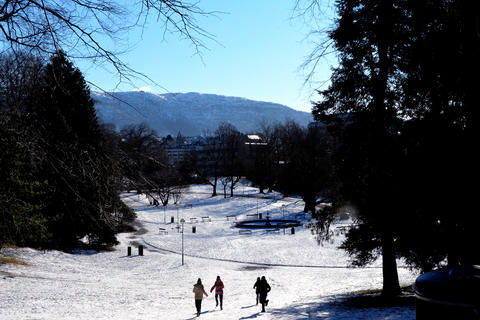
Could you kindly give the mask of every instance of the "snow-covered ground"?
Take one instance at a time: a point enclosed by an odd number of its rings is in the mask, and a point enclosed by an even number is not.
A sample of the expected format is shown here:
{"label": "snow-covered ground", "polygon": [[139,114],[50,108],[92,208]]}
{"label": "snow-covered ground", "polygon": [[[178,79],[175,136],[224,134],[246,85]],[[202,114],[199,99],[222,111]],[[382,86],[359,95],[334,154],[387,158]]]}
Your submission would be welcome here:
{"label": "snow-covered ground", "polygon": [[[267,212],[274,218],[293,218],[302,211],[303,202],[295,198],[282,199],[271,194],[264,198],[258,198],[256,189],[244,186],[237,188],[237,197],[224,199],[222,195],[212,198],[208,186],[191,186],[184,195],[179,206],[170,205],[166,208],[149,206],[146,197],[132,194],[124,194],[124,201],[136,210],[141,225],[136,233],[119,234],[120,244],[111,252],[79,252],[72,254],[55,251],[46,252],[29,249],[4,249],[4,253],[16,255],[29,265],[0,265],[0,319],[59,319],[196,319],[192,287],[199,277],[208,291],[219,274],[225,284],[224,307],[222,311],[215,307],[214,293],[203,300],[201,319],[415,319],[414,307],[351,309],[337,302],[347,293],[360,290],[381,288],[382,278],[380,263],[361,269],[346,268],[348,259],[343,251],[336,249],[341,240],[341,235],[332,243],[320,247],[309,229],[299,226],[292,235],[290,230],[268,233],[264,230],[255,230],[250,234],[239,234],[239,229],[232,227],[231,215],[239,219],[246,219],[248,214],[262,213],[265,217]],[[266,313],[261,313],[255,302],[254,282],[258,276],[265,276],[272,288]],[[184,227],[184,263],[182,267],[182,235],[170,220],[172,215],[177,222],[177,216],[186,220]],[[401,285],[411,284],[417,275],[403,268],[398,268]],[[145,245],[144,256],[138,256],[137,244]],[[127,256],[128,245],[132,246],[132,256]],[[165,228],[168,234],[159,234],[159,228]],[[197,218],[198,222],[193,224],[191,218]],[[202,222],[206,216],[212,220]],[[191,232],[195,225],[196,233]]]}

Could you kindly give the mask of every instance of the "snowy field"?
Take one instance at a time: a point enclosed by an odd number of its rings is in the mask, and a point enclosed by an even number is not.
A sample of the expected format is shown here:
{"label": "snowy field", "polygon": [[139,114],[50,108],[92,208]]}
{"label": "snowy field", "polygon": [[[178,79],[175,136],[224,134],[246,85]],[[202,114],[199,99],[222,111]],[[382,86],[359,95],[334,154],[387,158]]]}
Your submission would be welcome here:
{"label": "snowy field", "polygon": [[[295,198],[282,199],[272,194],[258,198],[258,189],[242,186],[236,189],[237,197],[224,199],[222,195],[212,198],[208,186],[191,186],[183,196],[179,206],[170,205],[166,208],[150,206],[144,195],[124,194],[124,201],[136,210],[139,224],[137,232],[120,234],[118,238],[120,242],[115,251],[97,253],[84,251],[71,254],[55,251],[46,252],[29,249],[4,249],[4,253],[14,255],[26,262],[27,266],[0,264],[0,320],[47,319],[51,320],[72,319],[195,319],[196,315],[192,290],[197,278],[201,278],[209,295],[203,301],[200,319],[415,319],[414,307],[352,309],[338,303],[347,293],[361,290],[382,288],[382,277],[380,263],[361,269],[346,268],[348,260],[343,251],[336,249],[342,238],[337,237],[334,242],[320,247],[309,229],[297,226],[293,235],[290,230],[268,233],[264,230],[253,230],[251,234],[240,234],[238,229],[232,227],[232,219],[253,218],[247,214],[263,213],[264,218],[268,211],[272,218],[294,218],[303,210],[303,202]],[[258,276],[265,276],[272,288],[266,313],[260,313],[261,307],[255,304],[254,282]],[[216,309],[214,295],[208,291],[219,274],[225,285],[223,310]],[[417,275],[403,268],[398,268],[401,285],[411,284]],[[170,220],[173,215],[175,221],[184,218],[184,263],[182,267],[182,235]],[[145,245],[144,256],[138,256],[138,244]],[[127,256],[128,245],[132,246],[132,256]],[[167,234],[159,233],[160,228],[166,229]],[[196,227],[196,233],[192,233],[192,227]]]}

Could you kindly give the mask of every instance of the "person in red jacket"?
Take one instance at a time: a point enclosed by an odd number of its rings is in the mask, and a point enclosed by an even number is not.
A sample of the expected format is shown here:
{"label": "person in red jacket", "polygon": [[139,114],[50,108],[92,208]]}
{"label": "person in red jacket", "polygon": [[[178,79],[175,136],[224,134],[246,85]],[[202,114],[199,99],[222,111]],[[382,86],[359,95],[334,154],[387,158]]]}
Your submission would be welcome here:
{"label": "person in red jacket", "polygon": [[215,288],[215,294],[216,306],[218,306],[219,305],[219,301],[220,299],[220,309],[223,310],[223,291],[224,285],[220,278],[220,276],[217,276],[217,278],[215,282],[210,291],[211,293]]}

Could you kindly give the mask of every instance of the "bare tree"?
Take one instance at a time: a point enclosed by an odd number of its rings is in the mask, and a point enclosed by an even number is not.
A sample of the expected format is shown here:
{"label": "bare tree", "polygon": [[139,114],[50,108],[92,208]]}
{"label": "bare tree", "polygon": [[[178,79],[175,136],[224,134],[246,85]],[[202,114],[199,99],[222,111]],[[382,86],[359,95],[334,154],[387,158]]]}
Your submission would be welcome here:
{"label": "bare tree", "polygon": [[38,58],[30,55],[24,52],[20,52],[15,56],[8,54],[0,54],[0,96],[8,106],[15,108],[21,109],[25,107],[32,95],[26,93],[30,93],[34,88],[40,84],[40,79],[44,63]]}
{"label": "bare tree", "polygon": [[151,19],[155,19],[161,29],[160,35],[164,38],[167,33],[175,33],[192,43],[196,53],[200,53],[205,46],[204,40],[213,39],[212,35],[198,25],[197,18],[214,14],[214,12],[206,12],[198,6],[198,2],[192,2],[177,0],[142,0],[136,1],[102,0],[6,0],[0,2],[0,49],[16,52],[20,49],[50,55],[63,50],[70,59],[86,59],[99,63],[109,63],[119,75],[119,81],[130,81],[135,78],[149,78],[133,70],[120,59],[120,54],[128,49],[129,44],[123,42],[128,32],[135,28],[143,29]]}
{"label": "bare tree", "polygon": [[312,49],[305,58],[304,62],[299,67],[300,71],[304,74],[304,81],[303,85],[314,94],[318,88],[322,88],[330,82],[330,75],[325,75],[321,70],[323,65],[335,66],[335,51],[334,44],[328,35],[330,30],[332,30],[332,25],[336,21],[332,18],[336,15],[335,8],[335,1],[331,0],[295,0],[292,18],[296,20],[302,20],[310,30],[306,35],[304,41],[311,43]]}
{"label": "bare tree", "polygon": [[228,123],[221,123],[215,131],[215,134],[220,144],[219,150],[220,154],[222,175],[226,178],[222,180],[225,192],[226,184],[224,181],[226,179],[230,185],[230,196],[233,197],[233,191],[236,185],[240,180],[242,175],[244,174],[242,166],[240,153],[244,140],[242,134],[232,125]]}
{"label": "bare tree", "polygon": [[217,185],[219,177],[220,171],[220,160],[221,162],[220,143],[218,137],[214,136],[206,139],[207,141],[205,146],[202,151],[197,153],[195,158],[195,174],[203,181],[208,184],[212,186],[212,197],[217,196]]}

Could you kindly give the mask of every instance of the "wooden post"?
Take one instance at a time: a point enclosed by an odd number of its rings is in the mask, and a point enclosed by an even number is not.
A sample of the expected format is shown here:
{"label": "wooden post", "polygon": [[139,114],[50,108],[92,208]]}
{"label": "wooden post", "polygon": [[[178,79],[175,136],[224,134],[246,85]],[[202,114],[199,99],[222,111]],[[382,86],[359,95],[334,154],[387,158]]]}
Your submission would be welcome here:
{"label": "wooden post", "polygon": [[174,218],[175,217],[171,216],[171,223],[174,223]]}
{"label": "wooden post", "polygon": [[127,256],[131,256],[131,248],[130,245],[127,249]]}
{"label": "wooden post", "polygon": [[192,233],[196,233],[196,226],[192,226]]}
{"label": "wooden post", "polygon": [[295,229],[293,226],[291,229],[291,234],[295,234]]}
{"label": "wooden post", "polygon": [[143,256],[143,245],[140,245],[138,248],[139,256]]}

